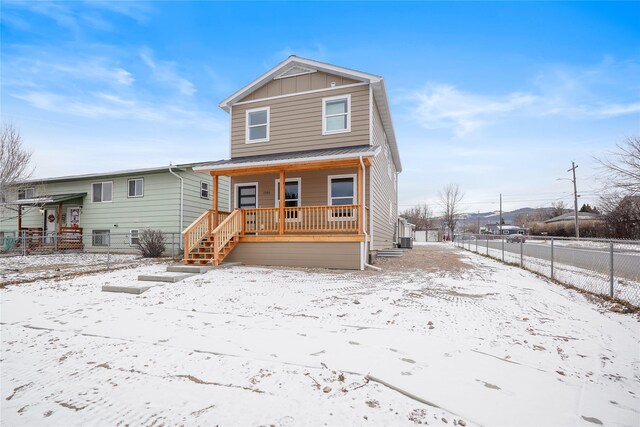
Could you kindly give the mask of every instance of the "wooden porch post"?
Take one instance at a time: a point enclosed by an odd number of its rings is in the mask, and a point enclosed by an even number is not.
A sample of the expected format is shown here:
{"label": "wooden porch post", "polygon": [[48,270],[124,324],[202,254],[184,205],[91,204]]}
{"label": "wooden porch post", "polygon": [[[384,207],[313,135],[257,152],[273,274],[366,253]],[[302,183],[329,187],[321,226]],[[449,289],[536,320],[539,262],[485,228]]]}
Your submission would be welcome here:
{"label": "wooden porch post", "polygon": [[62,224],[62,204],[59,204],[58,207],[58,219],[57,230],[58,236],[61,232]]}
{"label": "wooden porch post", "polygon": [[279,196],[279,233],[280,235],[284,234],[284,230],[285,220],[284,216],[285,198],[285,174],[284,170],[280,170],[280,181],[279,185],[280,189]]}
{"label": "wooden porch post", "polygon": [[364,211],[363,200],[364,189],[363,186],[363,175],[362,168],[358,166],[357,171],[357,199],[358,211],[357,209],[358,217],[358,233],[363,235],[363,209]]}
{"label": "wooden porch post", "polygon": [[218,225],[218,175],[212,175],[213,179],[213,184],[212,188],[213,194],[212,200],[213,218],[213,223],[210,229],[212,232]]}

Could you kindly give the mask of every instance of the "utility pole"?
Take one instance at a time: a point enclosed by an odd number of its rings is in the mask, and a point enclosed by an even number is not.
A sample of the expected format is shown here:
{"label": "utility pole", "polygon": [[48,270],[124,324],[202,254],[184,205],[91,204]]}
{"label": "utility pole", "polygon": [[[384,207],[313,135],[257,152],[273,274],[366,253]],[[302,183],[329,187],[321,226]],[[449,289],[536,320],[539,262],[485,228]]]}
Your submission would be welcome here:
{"label": "utility pole", "polygon": [[480,225],[479,210],[477,212],[477,234],[480,234]]}
{"label": "utility pole", "polygon": [[575,234],[577,240],[580,236],[579,234],[578,203],[577,199],[578,197],[577,193],[576,176],[575,170],[578,166],[572,160],[572,168],[568,169],[567,172],[573,172],[573,178],[572,180],[574,188],[574,203],[575,225]]}
{"label": "utility pole", "polygon": [[499,219],[499,233],[502,237],[502,195],[500,192],[500,196]]}

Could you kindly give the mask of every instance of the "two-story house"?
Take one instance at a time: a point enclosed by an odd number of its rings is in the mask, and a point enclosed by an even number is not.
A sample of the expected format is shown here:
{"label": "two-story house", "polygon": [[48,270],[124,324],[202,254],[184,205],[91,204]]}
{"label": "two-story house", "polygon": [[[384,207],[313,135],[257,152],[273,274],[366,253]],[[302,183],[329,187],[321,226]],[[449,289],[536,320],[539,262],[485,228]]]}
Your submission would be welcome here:
{"label": "two-story house", "polygon": [[[20,245],[21,241],[12,238],[23,237],[28,238],[28,245],[32,248],[43,246],[53,249],[81,249],[86,251],[115,250],[134,249],[139,233],[148,228],[176,234],[178,241],[181,231],[211,205],[212,195],[212,177],[192,171],[199,163],[170,166],[28,180],[0,200],[0,245],[5,246],[5,239]],[[228,178],[218,182],[219,187],[216,196],[220,209],[227,210],[229,205],[229,191]]]}
{"label": "two-story house", "polygon": [[394,246],[397,233],[397,176],[402,170],[383,77],[295,56],[292,56],[219,103],[230,115],[230,159],[204,164],[193,169],[212,175],[214,193],[220,177],[230,177],[232,212],[221,213],[216,209],[215,192],[213,207],[184,231],[185,241],[184,262],[196,264],[218,263],[225,259],[249,264],[363,269],[368,262],[370,252]]}

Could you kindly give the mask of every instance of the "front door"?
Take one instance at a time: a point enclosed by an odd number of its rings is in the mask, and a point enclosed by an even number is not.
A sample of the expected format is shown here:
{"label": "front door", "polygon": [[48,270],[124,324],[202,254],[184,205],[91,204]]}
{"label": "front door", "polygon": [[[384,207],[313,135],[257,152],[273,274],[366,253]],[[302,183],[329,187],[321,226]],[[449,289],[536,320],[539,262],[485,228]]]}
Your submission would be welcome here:
{"label": "front door", "polygon": [[57,222],[58,220],[55,209],[45,209],[44,218],[44,223],[45,243],[53,243],[54,235],[57,231]]}
{"label": "front door", "polygon": [[[237,200],[237,207],[241,209],[255,209],[257,206],[257,184],[242,184],[237,186],[236,194]],[[256,212],[247,212],[245,215],[245,232],[256,232]]]}
{"label": "front door", "polygon": [[79,227],[80,225],[80,207],[69,207],[67,210],[67,226],[70,227]]}

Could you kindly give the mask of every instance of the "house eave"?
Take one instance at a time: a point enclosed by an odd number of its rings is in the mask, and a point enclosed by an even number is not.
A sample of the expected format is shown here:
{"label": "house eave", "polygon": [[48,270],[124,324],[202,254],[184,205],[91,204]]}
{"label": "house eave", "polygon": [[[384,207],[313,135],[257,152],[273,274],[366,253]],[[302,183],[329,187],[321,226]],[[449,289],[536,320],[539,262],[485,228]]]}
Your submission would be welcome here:
{"label": "house eave", "polygon": [[244,97],[266,84],[282,72],[286,68],[292,65],[298,65],[306,67],[311,67],[318,70],[368,83],[380,81],[382,77],[330,64],[292,55],[280,63],[219,103],[219,107],[228,112],[230,107]]}
{"label": "house eave", "polygon": [[366,159],[370,159],[378,155],[381,147],[377,147],[371,151],[360,153],[350,153],[330,155],[322,155],[297,159],[293,158],[288,158],[275,160],[246,162],[237,164],[225,164],[195,167],[193,171],[200,172],[207,172],[222,175],[224,171],[247,170],[254,170],[259,169],[264,170],[275,169],[286,166],[293,167],[297,165],[308,169],[312,168],[316,165],[324,164],[328,162],[336,162],[353,160],[354,164],[361,158]]}

